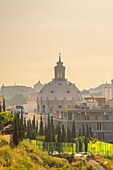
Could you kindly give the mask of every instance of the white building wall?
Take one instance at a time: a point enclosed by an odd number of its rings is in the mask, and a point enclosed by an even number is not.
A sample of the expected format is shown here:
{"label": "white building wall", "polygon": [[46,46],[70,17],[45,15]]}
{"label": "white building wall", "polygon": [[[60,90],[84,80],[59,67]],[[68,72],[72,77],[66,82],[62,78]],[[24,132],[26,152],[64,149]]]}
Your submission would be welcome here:
{"label": "white building wall", "polygon": [[107,101],[111,99],[112,97],[112,88],[108,87],[104,87],[102,90],[102,96],[106,98]]}

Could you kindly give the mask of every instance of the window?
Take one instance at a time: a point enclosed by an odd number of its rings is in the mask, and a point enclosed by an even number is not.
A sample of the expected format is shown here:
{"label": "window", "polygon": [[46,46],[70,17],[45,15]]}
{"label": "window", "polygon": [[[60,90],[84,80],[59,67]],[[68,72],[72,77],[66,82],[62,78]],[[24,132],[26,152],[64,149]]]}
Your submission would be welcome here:
{"label": "window", "polygon": [[62,105],[57,106],[60,108],[62,108]]}
{"label": "window", "polygon": [[43,105],[42,108],[42,112],[45,113],[45,105]]}
{"label": "window", "polygon": [[68,112],[68,120],[72,120],[72,112]]}
{"label": "window", "polygon": [[97,122],[97,130],[101,130],[101,122]]}
{"label": "window", "polygon": [[89,120],[89,116],[87,115],[85,116],[84,117],[85,120]]}

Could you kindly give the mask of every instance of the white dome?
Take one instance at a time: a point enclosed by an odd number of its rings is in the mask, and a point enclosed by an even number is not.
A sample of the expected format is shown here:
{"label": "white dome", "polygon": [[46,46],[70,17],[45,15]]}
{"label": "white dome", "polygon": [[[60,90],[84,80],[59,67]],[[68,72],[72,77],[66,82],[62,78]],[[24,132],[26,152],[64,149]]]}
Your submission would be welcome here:
{"label": "white dome", "polygon": [[81,97],[80,91],[78,89],[75,85],[65,79],[65,67],[63,66],[63,62],[61,61],[61,57],[59,54],[59,61],[58,61],[56,66],[54,67],[54,71],[55,75],[53,80],[44,86],[40,92],[37,101],[37,107],[38,113],[42,114],[45,113],[51,113],[56,114],[56,110],[57,108],[74,107],[74,102],[81,101],[82,98]]}
{"label": "white dome", "polygon": [[66,80],[58,80],[54,79],[54,80],[45,85],[40,92],[39,97],[40,99],[40,96],[42,100],[47,100],[45,99],[52,100],[56,100],[54,99],[61,100],[68,100],[79,101],[81,100],[81,96],[80,92],[76,86],[70,82],[65,79]]}

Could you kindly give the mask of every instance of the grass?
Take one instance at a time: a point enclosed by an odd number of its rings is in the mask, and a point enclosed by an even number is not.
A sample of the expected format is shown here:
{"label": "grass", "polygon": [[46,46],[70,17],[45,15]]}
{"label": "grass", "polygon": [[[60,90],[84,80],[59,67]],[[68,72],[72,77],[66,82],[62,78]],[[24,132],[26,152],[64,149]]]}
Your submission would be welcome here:
{"label": "grass", "polygon": [[[66,159],[63,159],[50,156],[46,153],[39,150],[31,144],[25,141],[21,142],[17,147],[11,147],[6,143],[2,141],[2,145],[0,148],[0,170],[43,170],[47,169],[54,170],[58,169],[59,170],[70,170],[70,165]],[[0,142],[1,140],[2,136],[1,138],[0,136]]]}
{"label": "grass", "polygon": [[[68,155],[63,155],[61,156],[65,158],[62,158],[50,156],[46,153],[39,150],[34,146],[28,142],[26,141],[21,141],[17,147],[11,146],[5,140],[2,135],[1,137],[0,135],[0,170],[44,170],[48,169],[49,170],[94,170],[94,166],[93,168],[84,157],[80,158],[79,157],[75,157]],[[103,166],[107,169],[112,170],[113,170],[113,159],[111,158],[107,158],[100,156],[96,156],[98,155],[92,157],[97,161]]]}
{"label": "grass", "polygon": [[73,169],[74,167],[75,169],[76,170],[95,170],[93,166],[92,168],[92,164],[91,166],[86,160],[86,158],[83,158],[75,157],[73,162],[71,164]]}

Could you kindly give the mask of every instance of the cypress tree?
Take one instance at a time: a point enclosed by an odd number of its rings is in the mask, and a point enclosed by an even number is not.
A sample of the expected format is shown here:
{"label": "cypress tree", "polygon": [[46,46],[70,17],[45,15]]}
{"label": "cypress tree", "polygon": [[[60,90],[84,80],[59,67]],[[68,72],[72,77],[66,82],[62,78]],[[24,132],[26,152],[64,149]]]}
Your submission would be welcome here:
{"label": "cypress tree", "polygon": [[88,142],[88,137],[85,136],[84,145],[85,143],[85,152],[87,152]]}
{"label": "cypress tree", "polygon": [[71,133],[69,128],[67,126],[67,142],[71,142]]}
{"label": "cypress tree", "polygon": [[31,120],[30,118],[27,122],[27,138],[33,139],[32,138],[32,127]]}
{"label": "cypress tree", "polygon": [[46,129],[46,135],[45,140],[46,142],[50,142],[51,140],[51,131],[50,127],[51,129],[50,121],[50,117],[48,113],[48,123]]}
{"label": "cypress tree", "polygon": [[87,123],[86,132],[86,136],[89,137],[90,136],[89,127]]}
{"label": "cypress tree", "polygon": [[90,125],[89,129],[89,133],[90,135],[88,136],[93,137],[93,131]]}
{"label": "cypress tree", "polygon": [[79,129],[79,137],[82,136],[81,129]]}
{"label": "cypress tree", "polygon": [[19,136],[18,123],[19,125],[18,115],[16,113],[14,116],[14,126],[13,139],[13,143],[17,146],[19,142]]}
{"label": "cypress tree", "polygon": [[51,128],[50,130],[51,138],[51,142],[55,142],[55,130],[53,120],[53,116],[51,116],[51,126],[50,124]]}
{"label": "cypress tree", "polygon": [[44,132],[45,138],[45,142],[50,142],[49,131],[48,132],[48,127],[45,123],[45,128]]}
{"label": "cypress tree", "polygon": [[24,118],[24,130],[25,134],[27,130],[26,120],[25,116]]}
{"label": "cypress tree", "polygon": [[50,120],[50,115],[48,113],[48,131],[51,127]]}
{"label": "cypress tree", "polygon": [[65,128],[63,123],[62,126],[62,135],[61,142],[66,142],[66,133]]}
{"label": "cypress tree", "polygon": [[5,98],[3,96],[3,109],[4,113],[6,109],[5,102]]}
{"label": "cypress tree", "polygon": [[36,137],[36,133],[35,120],[35,116],[34,114],[32,121],[32,139],[35,139]]}
{"label": "cypress tree", "polygon": [[57,141],[60,142],[61,142],[61,138],[62,136],[60,126],[58,124],[58,136]]}
{"label": "cypress tree", "polygon": [[73,120],[72,129],[71,138],[72,142],[74,142],[74,138],[76,138],[76,133],[75,124]]}
{"label": "cypress tree", "polygon": [[45,124],[44,133],[46,139],[47,134],[47,130],[46,123]]}
{"label": "cypress tree", "polygon": [[19,140],[22,141],[25,135],[24,122],[23,116],[23,112],[21,109],[20,117],[18,113],[19,124]]}
{"label": "cypress tree", "polygon": [[36,120],[36,135],[38,135],[38,120]]}
{"label": "cypress tree", "polygon": [[35,129],[35,115],[34,115],[32,121],[32,125],[34,131]]}
{"label": "cypress tree", "polygon": [[82,136],[85,136],[85,128],[83,124],[82,131]]}
{"label": "cypress tree", "polygon": [[82,137],[79,137],[79,152],[82,152]]}
{"label": "cypress tree", "polygon": [[40,127],[39,134],[42,135],[43,135],[43,126],[42,115],[40,118]]}

